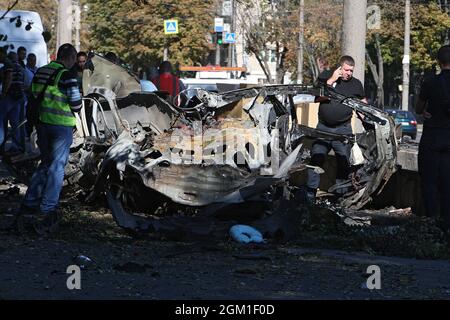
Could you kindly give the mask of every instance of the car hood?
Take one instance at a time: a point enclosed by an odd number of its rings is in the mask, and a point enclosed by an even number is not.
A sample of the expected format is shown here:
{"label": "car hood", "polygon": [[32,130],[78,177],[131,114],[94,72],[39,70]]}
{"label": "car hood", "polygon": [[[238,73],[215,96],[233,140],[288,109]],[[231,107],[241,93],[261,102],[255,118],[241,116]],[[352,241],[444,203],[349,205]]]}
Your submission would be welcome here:
{"label": "car hood", "polygon": [[90,60],[91,68],[85,68],[83,75],[83,92],[86,94],[90,93],[94,87],[102,87],[111,90],[115,94],[117,98],[123,98],[134,92],[140,92],[141,90],[139,79],[124,68],[98,55],[94,55]]}

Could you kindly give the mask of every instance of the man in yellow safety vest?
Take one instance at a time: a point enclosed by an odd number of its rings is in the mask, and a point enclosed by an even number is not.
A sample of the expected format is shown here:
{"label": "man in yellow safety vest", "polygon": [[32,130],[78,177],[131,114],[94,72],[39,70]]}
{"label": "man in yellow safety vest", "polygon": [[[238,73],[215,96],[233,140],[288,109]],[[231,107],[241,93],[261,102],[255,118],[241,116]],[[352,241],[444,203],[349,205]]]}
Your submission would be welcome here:
{"label": "man in yellow safety vest", "polygon": [[32,177],[21,208],[21,214],[32,214],[34,218],[34,228],[40,235],[53,231],[59,220],[57,208],[64,178],[64,169],[68,159],[73,137],[73,128],[76,123],[75,112],[81,111],[82,103],[81,97],[75,75],[68,71],[76,61],[77,51],[71,44],[65,43],[58,49],[57,60],[53,61],[37,70],[32,83],[32,93],[35,103],[28,106],[30,108],[37,108],[37,117],[36,126],[38,138],[38,144],[41,155],[41,162]]}

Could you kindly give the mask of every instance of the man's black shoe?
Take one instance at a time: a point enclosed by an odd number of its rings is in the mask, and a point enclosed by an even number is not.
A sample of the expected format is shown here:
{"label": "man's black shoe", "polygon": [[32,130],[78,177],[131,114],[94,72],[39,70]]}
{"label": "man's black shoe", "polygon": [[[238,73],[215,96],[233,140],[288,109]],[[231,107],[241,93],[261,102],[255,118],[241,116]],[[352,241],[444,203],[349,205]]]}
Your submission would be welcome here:
{"label": "man's black shoe", "polygon": [[5,157],[11,158],[18,155],[23,153],[23,151],[16,149],[11,149],[4,152],[4,154]]}
{"label": "man's black shoe", "polygon": [[37,208],[34,208],[26,206],[22,204],[18,209],[15,209],[11,211],[13,216],[11,227],[13,229],[17,229],[17,231],[21,234],[25,234],[27,229],[26,227],[33,223],[34,216],[38,210]]}

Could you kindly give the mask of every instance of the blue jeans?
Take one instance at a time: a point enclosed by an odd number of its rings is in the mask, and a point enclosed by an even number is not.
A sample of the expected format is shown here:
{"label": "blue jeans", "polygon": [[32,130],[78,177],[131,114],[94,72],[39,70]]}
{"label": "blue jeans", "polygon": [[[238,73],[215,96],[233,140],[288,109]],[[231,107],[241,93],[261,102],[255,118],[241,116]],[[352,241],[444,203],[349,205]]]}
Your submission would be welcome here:
{"label": "blue jeans", "polygon": [[38,209],[43,213],[48,213],[55,210],[57,207],[61,190],[63,185],[64,177],[64,169],[68,159],[73,137],[73,127],[43,124],[37,125],[37,134],[38,138],[37,142],[41,153],[41,161],[37,169],[33,175],[29,186],[25,196],[24,205],[28,207]]}
{"label": "blue jeans", "polygon": [[[336,179],[347,179],[350,172],[349,157],[349,146],[341,141],[324,139],[317,139],[312,145],[310,165],[322,167],[325,161],[326,156],[332,148],[335,153],[337,164],[337,170]],[[350,135],[352,134],[351,122],[335,127],[329,127],[320,122],[319,122],[316,129],[331,133]],[[315,192],[319,186],[320,182],[320,175],[312,169],[308,169],[307,187],[310,191]]]}
{"label": "blue jeans", "polygon": [[19,123],[25,119],[25,98],[16,100],[8,96],[0,102],[0,146],[4,141],[7,134],[8,124],[8,120],[13,130],[15,129],[12,135],[12,149],[18,150],[24,148],[25,142],[25,125],[19,128],[15,128],[19,125]]}
{"label": "blue jeans", "polygon": [[448,229],[450,230],[450,128],[440,128],[424,127],[419,147],[418,164],[422,195],[424,202],[425,211],[427,216],[436,218],[440,216],[442,217]]}

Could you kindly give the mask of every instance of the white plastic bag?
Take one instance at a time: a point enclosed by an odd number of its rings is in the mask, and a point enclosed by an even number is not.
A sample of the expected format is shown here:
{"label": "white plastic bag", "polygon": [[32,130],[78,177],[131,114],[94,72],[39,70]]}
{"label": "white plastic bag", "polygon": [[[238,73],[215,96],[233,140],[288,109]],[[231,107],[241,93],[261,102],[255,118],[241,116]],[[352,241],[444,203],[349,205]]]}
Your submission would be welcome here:
{"label": "white plastic bag", "polygon": [[361,150],[355,139],[355,141],[351,150],[350,157],[349,161],[351,165],[355,166],[360,165],[365,163],[365,159]]}

